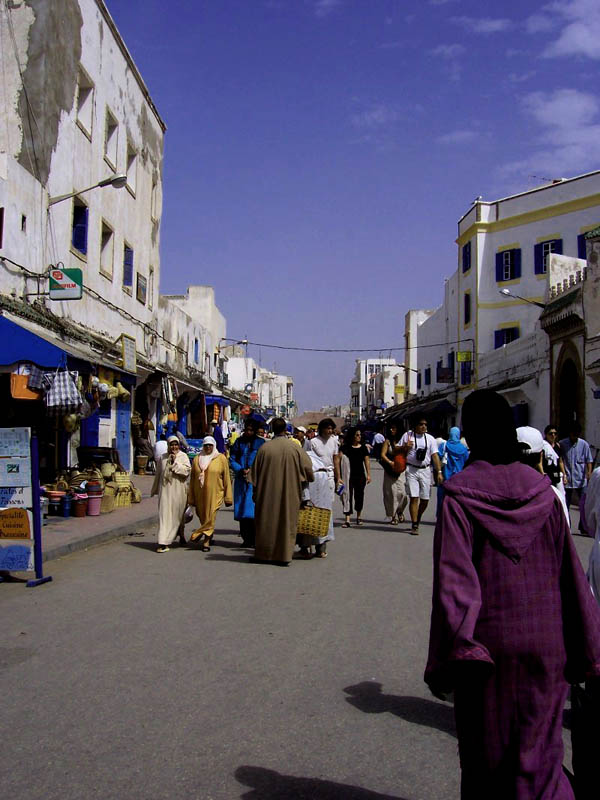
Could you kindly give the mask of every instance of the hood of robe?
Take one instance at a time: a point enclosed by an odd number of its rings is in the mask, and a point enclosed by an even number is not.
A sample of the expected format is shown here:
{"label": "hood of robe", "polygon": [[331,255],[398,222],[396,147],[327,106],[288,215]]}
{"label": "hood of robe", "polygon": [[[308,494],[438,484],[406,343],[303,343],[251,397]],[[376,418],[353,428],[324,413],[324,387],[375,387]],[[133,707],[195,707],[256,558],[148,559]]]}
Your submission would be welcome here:
{"label": "hood of robe", "polygon": [[479,528],[483,529],[494,545],[514,562],[520,561],[533,541],[542,531],[548,518],[552,513],[557,499],[548,477],[528,466],[517,462],[506,465],[493,465],[484,461],[476,461],[443,484],[446,495],[455,499]]}

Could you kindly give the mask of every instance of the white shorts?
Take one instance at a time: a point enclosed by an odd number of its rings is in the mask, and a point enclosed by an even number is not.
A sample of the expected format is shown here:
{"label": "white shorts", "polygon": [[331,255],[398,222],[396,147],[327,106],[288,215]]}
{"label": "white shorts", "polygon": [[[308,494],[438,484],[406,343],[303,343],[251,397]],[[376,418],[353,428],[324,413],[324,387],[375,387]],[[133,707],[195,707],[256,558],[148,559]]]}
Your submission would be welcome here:
{"label": "white shorts", "polygon": [[429,500],[431,487],[431,470],[430,466],[419,468],[413,466],[409,464],[406,469],[406,485],[408,494],[410,498],[419,498],[422,500]]}

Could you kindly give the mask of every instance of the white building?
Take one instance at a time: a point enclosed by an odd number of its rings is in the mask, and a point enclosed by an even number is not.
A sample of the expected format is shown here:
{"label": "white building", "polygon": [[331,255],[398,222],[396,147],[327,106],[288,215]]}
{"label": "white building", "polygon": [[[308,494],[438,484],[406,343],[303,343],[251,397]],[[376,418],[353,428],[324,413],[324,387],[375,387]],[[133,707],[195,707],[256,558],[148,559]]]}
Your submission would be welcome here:
{"label": "white building", "polygon": [[[13,3],[0,6],[0,55],[3,122],[0,131],[0,309],[24,343],[28,332],[50,341],[66,358],[77,359],[80,373],[102,370],[104,379],[132,388],[138,380],[152,372],[163,344],[175,358],[179,345],[162,337],[157,322],[163,143],[165,127],[133,60],[102,0],[65,0],[60,3]],[[106,445],[117,444],[124,466],[131,466],[130,401],[112,401],[112,409],[93,430],[87,425],[71,440]],[[74,280],[84,284],[80,300],[48,300],[48,265],[77,271]],[[123,369],[120,346],[113,344],[124,334],[137,354],[137,368]],[[117,175],[123,175],[124,188],[106,186],[85,190]],[[23,343],[23,357],[32,356]]]}
{"label": "white building", "polygon": [[369,406],[369,391],[372,399],[376,376],[385,368],[398,366],[395,359],[371,358],[369,359],[356,359],[355,373],[350,385],[350,415],[352,424],[365,420],[370,417],[374,418],[376,414],[376,408],[373,402]]}
{"label": "white building", "polygon": [[433,312],[411,312],[407,317],[406,339],[411,342],[411,350],[406,352],[406,365],[414,366],[416,344],[416,388],[413,406],[419,398],[431,414],[439,410],[440,424],[451,424],[456,418],[465,395],[477,386],[489,386],[506,393],[519,422],[544,426],[548,418],[548,376],[543,375],[548,359],[544,337],[539,338],[541,309],[550,297],[549,257],[553,254],[579,258],[585,257],[585,234],[600,224],[600,170],[585,175],[559,181],[493,202],[477,201],[458,223],[458,269],[445,282],[443,304]]}

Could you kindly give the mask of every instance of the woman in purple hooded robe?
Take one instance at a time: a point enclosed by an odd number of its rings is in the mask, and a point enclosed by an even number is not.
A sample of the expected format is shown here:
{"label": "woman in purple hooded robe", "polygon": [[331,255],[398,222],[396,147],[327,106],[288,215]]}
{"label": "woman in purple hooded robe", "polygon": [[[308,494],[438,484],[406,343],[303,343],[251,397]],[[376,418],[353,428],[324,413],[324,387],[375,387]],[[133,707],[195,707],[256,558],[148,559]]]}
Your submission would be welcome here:
{"label": "woman in purple hooded robe", "polygon": [[429,656],[424,678],[436,697],[453,691],[461,771],[461,799],[466,800],[574,800],[570,784],[562,769],[562,714],[569,684],[600,679],[600,615],[576,553],[562,508],[548,478],[519,461],[519,451],[511,410],[506,400],[488,389],[471,393],[463,405],[462,426],[471,454],[468,467],[445,483],[445,499],[434,538],[434,581]]}

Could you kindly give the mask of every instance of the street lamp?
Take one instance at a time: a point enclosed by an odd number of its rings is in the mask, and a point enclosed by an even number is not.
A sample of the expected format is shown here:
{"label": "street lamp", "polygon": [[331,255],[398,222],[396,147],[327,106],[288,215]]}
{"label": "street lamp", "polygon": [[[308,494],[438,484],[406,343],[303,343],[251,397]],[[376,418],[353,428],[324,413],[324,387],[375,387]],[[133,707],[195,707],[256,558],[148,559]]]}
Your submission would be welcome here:
{"label": "street lamp", "polygon": [[525,302],[538,307],[542,309],[546,308],[546,304],[528,299],[516,294],[513,294],[509,289],[505,288],[498,291],[504,296],[513,298],[520,299]]}
{"label": "street lamp", "polygon": [[106,178],[91,186],[81,190],[49,198],[48,202],[48,206],[51,206],[64,200],[66,200],[94,189],[111,185],[116,189],[124,187],[127,182],[127,174],[118,174],[110,177]]}

